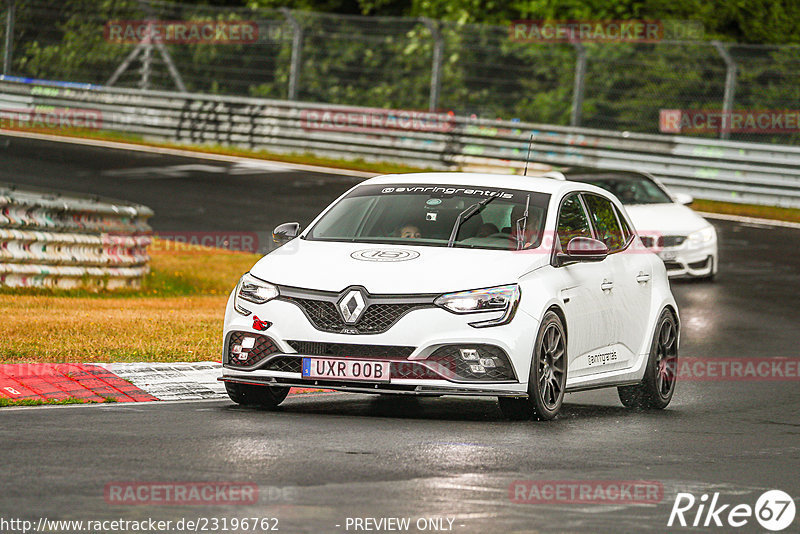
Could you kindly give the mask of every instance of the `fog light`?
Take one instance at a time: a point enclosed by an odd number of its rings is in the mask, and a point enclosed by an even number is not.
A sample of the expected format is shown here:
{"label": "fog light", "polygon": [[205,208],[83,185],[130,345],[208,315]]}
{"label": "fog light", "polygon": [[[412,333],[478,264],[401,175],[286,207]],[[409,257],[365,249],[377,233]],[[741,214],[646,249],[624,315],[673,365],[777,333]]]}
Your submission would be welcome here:
{"label": "fog light", "polygon": [[495,368],[496,366],[494,359],[490,358],[484,358],[480,359],[480,365],[486,368]]}
{"label": "fog light", "polygon": [[485,369],[483,365],[476,365],[474,364],[469,366],[472,373],[479,374],[485,373]]}
{"label": "fog light", "polygon": [[242,346],[237,344],[238,345],[233,345],[231,352],[234,354],[240,354],[242,351]]}
{"label": "fog light", "polygon": [[478,351],[475,349],[460,349],[461,358],[466,361],[476,361],[480,360]]}
{"label": "fog light", "polygon": [[242,345],[241,345],[243,349],[251,349],[254,347],[256,339],[253,337],[245,337],[242,341]]}

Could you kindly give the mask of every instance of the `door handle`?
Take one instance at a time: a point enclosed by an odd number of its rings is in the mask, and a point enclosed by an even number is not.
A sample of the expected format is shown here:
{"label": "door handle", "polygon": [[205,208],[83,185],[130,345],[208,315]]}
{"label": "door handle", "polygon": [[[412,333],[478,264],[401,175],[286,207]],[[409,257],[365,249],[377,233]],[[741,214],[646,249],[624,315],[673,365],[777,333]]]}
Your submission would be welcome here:
{"label": "door handle", "polygon": [[613,288],[614,284],[613,281],[611,281],[604,279],[603,283],[601,283],[601,289],[604,291],[609,291]]}
{"label": "door handle", "polygon": [[650,281],[651,275],[648,273],[640,272],[636,277],[636,279],[637,283],[644,284]]}

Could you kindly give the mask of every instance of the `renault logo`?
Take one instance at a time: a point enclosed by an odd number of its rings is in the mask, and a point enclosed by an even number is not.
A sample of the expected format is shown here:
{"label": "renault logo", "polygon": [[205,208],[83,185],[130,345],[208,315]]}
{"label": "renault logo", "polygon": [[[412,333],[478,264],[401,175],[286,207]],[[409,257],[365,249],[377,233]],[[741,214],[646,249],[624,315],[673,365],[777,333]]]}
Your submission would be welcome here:
{"label": "renault logo", "polygon": [[355,324],[360,318],[366,308],[366,303],[360,290],[350,290],[339,302],[338,307],[346,324]]}

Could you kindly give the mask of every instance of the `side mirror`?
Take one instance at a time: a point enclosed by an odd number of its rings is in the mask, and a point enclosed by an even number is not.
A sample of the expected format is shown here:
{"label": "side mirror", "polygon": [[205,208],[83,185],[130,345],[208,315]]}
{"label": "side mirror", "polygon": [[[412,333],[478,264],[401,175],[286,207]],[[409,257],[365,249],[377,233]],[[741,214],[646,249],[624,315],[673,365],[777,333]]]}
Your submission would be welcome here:
{"label": "side mirror", "polygon": [[602,242],[595,239],[583,237],[575,237],[569,241],[566,249],[566,253],[558,253],[557,258],[559,266],[580,262],[598,262],[603,260],[607,257],[609,250],[607,246]]}
{"label": "side mirror", "polygon": [[288,222],[290,223],[285,223],[278,226],[273,230],[272,237],[274,243],[280,246],[290,241],[299,235],[301,227],[299,223],[295,222]]}
{"label": "side mirror", "polygon": [[684,193],[673,193],[673,197],[677,203],[684,205],[689,205],[695,200],[691,195]]}

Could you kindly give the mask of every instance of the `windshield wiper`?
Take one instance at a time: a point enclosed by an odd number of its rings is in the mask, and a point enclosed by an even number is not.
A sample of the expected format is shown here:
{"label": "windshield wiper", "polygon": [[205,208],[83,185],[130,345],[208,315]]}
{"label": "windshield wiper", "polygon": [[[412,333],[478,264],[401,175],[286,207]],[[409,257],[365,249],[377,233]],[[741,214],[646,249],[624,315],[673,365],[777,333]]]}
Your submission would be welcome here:
{"label": "windshield wiper", "polygon": [[449,247],[453,247],[455,242],[461,225],[468,219],[483,209],[489,203],[498,197],[498,195],[483,200],[470,206],[460,213],[457,218],[452,229],[447,245]]}
{"label": "windshield wiper", "polygon": [[516,250],[520,250],[524,247],[525,239],[524,232],[527,227],[527,223],[529,214],[530,194],[529,194],[526,201],[525,210],[523,216],[515,222],[516,232]]}

